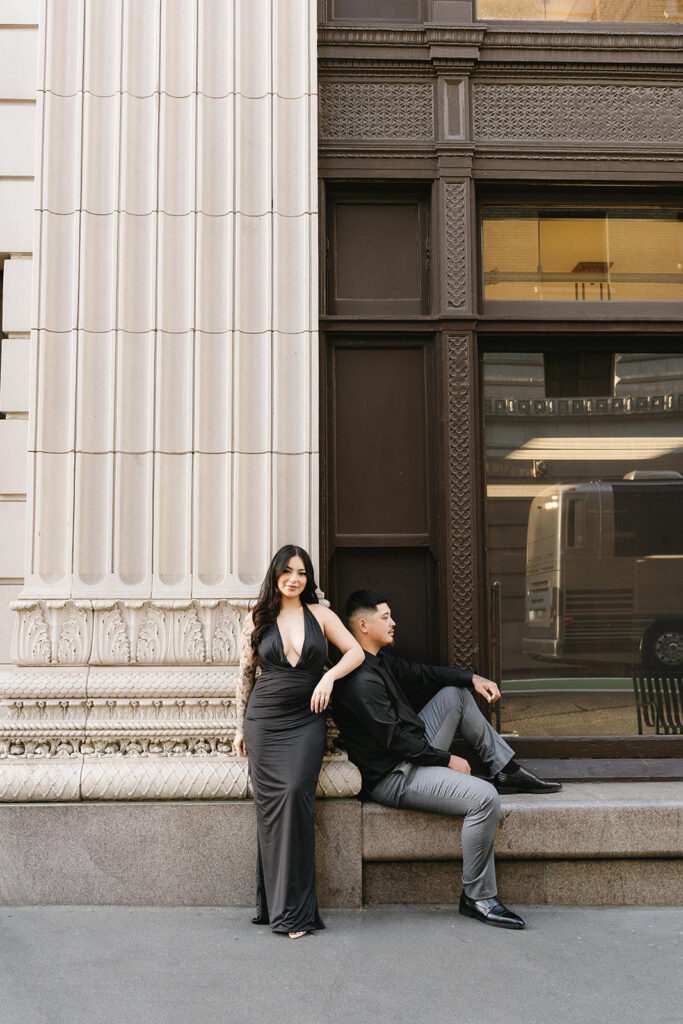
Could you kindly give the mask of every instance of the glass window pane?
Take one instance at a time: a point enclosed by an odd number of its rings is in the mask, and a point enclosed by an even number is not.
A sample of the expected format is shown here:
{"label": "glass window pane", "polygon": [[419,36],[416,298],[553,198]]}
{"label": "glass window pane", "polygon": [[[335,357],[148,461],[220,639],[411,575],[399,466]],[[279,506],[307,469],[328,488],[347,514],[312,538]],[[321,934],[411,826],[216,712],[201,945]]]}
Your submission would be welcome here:
{"label": "glass window pane", "polygon": [[477,0],[477,17],[482,20],[605,22],[683,23],[683,0]]}
{"label": "glass window pane", "polygon": [[[519,735],[629,735],[640,731],[633,676],[683,676],[683,353],[604,353],[611,370],[609,387],[589,395],[584,385],[593,381],[592,352],[574,353],[578,396],[555,397],[547,393],[546,352],[488,353],[483,360],[487,494],[487,553],[490,583],[501,584],[502,729]],[[664,724],[646,726],[641,718],[640,729],[652,734]]]}
{"label": "glass window pane", "polygon": [[676,210],[633,209],[575,210],[532,209],[485,205],[482,209],[484,296],[487,300],[608,302],[613,301],[683,301],[683,212]]}

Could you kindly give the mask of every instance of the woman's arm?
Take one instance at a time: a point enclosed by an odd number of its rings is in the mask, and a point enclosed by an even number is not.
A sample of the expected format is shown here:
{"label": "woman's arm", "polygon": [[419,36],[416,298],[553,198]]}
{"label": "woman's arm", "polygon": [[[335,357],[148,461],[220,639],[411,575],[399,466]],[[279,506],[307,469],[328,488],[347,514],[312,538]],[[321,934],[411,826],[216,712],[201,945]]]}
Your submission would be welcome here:
{"label": "woman's arm", "polygon": [[311,697],[311,709],[316,712],[322,712],[327,708],[335,681],[351,672],[362,664],[365,656],[363,650],[335,613],[330,609],[321,605],[316,605],[314,613],[326,638],[332,642],[342,653],[342,659],[322,676]]}
{"label": "woman's arm", "polygon": [[243,733],[244,720],[247,704],[255,681],[257,664],[254,650],[251,643],[253,628],[253,621],[250,613],[245,621],[240,640],[240,669],[236,689],[237,731],[235,736],[234,747],[238,755],[247,756]]}

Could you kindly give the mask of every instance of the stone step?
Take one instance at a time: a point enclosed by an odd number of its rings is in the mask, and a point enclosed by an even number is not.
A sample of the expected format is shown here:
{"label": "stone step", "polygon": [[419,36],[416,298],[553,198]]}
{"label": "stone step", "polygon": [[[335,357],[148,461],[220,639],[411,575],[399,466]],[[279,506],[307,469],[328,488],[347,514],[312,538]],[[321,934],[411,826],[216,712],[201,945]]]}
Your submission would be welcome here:
{"label": "stone step", "polygon": [[[501,797],[502,809],[495,844],[497,859],[554,858],[683,857],[683,782],[635,783],[567,783],[559,793],[543,795],[510,795]],[[460,831],[461,819],[413,811],[397,810],[366,802],[363,806],[363,861],[448,860],[461,857]]]}
{"label": "stone step", "polygon": [[[683,905],[683,782],[657,783],[568,783],[560,793],[545,796],[513,795],[503,797],[501,817],[496,836],[497,887],[503,901],[513,904],[551,903],[581,905]],[[368,802],[363,807],[363,896],[365,904],[388,903],[457,903],[461,889],[460,819],[385,808]]]}
{"label": "stone step", "polygon": [[[0,904],[106,904],[163,906],[249,906],[253,903],[255,856],[254,808],[250,800],[167,801],[0,803]],[[496,840],[499,892],[512,905],[530,903],[683,905],[683,783],[569,783],[561,793],[548,796],[504,796],[503,812]],[[318,889],[323,907],[355,907],[368,903],[457,903],[461,887],[460,819],[389,809],[352,799],[319,800],[316,812]]]}

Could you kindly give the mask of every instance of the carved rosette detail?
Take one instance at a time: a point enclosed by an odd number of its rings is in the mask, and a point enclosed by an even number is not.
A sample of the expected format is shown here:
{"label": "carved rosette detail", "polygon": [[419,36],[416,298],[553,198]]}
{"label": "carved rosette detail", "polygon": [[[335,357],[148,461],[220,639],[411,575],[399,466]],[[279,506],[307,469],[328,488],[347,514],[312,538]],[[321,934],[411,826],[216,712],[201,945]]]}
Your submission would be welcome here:
{"label": "carved rosette detail", "polygon": [[325,139],[355,139],[361,141],[379,139],[431,140],[434,136],[433,86],[427,83],[360,83],[327,81],[320,84],[320,138]]}
{"label": "carved rosette detail", "polygon": [[450,573],[453,629],[452,640],[453,655],[456,663],[463,666],[472,666],[474,658],[473,626],[475,611],[474,588],[474,553],[471,524],[474,493],[472,461],[471,397],[468,392],[472,374],[472,342],[467,336],[449,335],[448,340],[448,396],[450,503]]}
{"label": "carved rosette detail", "polygon": [[632,144],[654,142],[670,142],[683,136],[683,88],[597,84],[509,84],[475,83],[473,87],[473,131],[476,140],[512,139],[526,141],[617,142]]}
{"label": "carved rosette detail", "polygon": [[447,305],[451,309],[464,309],[467,303],[467,188],[465,182],[449,182],[445,184],[446,260]]}

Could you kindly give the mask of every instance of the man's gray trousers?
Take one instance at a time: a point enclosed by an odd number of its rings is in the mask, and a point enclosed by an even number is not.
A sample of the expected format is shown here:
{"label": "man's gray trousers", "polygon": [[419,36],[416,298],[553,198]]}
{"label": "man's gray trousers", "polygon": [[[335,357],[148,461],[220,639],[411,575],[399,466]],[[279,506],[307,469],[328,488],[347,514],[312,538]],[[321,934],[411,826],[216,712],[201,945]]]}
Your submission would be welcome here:
{"label": "man's gray trousers", "polygon": [[[493,897],[497,892],[494,861],[494,835],[500,812],[500,799],[492,783],[445,767],[418,766],[404,761],[384,777],[368,795],[376,802],[390,806],[464,817],[462,832],[463,870],[463,889],[471,899]],[[470,692],[459,687],[444,687],[418,714],[425,724],[427,739],[432,746],[448,750],[456,732],[465,739],[494,775],[514,757],[514,752],[485,719]]]}

